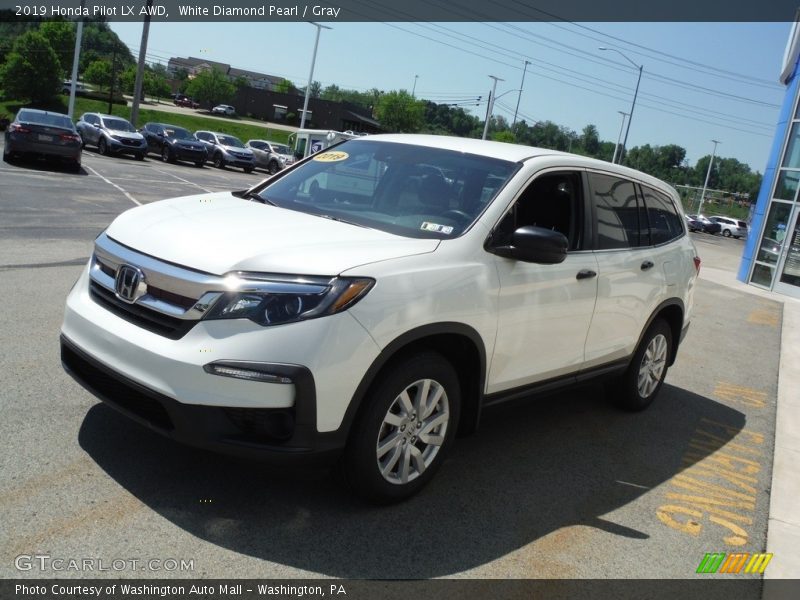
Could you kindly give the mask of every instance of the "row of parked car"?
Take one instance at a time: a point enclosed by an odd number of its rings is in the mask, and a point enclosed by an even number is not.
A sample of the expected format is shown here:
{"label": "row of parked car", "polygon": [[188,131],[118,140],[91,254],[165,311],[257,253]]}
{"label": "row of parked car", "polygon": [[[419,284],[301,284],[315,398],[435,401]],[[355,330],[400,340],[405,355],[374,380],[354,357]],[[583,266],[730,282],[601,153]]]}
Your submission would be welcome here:
{"label": "row of parked car", "polygon": [[732,237],[737,239],[747,237],[748,233],[748,227],[746,221],[724,216],[714,216],[708,217],[696,215],[686,215],[687,226],[691,232],[700,232],[712,234],[721,234],[725,237]]}
{"label": "row of parked car", "polygon": [[96,147],[101,155],[131,155],[141,161],[149,153],[155,153],[165,162],[188,161],[201,168],[209,160],[216,168],[237,167],[248,173],[259,167],[273,174],[294,162],[295,158],[287,145],[265,140],[250,140],[245,144],[233,135],[210,131],[197,131],[193,133],[183,127],[162,123],[148,123],[138,130],[128,121],[120,117],[98,113],[84,113],[74,126],[68,116],[58,113],[25,108],[20,110],[14,120],[6,129],[3,159],[8,162],[20,155],[35,155],[66,161],[76,172],[81,167],[81,149],[87,145]]}

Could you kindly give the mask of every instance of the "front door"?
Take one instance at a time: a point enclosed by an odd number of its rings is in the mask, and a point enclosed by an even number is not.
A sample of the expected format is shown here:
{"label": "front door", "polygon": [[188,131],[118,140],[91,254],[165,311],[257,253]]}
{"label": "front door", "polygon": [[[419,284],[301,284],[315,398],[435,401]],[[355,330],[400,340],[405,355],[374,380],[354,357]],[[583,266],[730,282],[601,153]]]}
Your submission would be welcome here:
{"label": "front door", "polygon": [[578,372],[584,364],[584,345],[594,309],[597,290],[597,260],[586,244],[583,179],[581,172],[557,171],[539,175],[526,187],[510,211],[496,227],[493,237],[506,236],[519,227],[532,225],[561,232],[568,238],[570,251],[561,264],[537,264],[497,257],[496,261],[500,284],[497,336],[489,374],[488,392],[493,393],[519,387]]}
{"label": "front door", "polygon": [[774,290],[780,293],[800,298],[800,209],[796,206],[792,217],[787,228],[787,235],[783,245],[783,249],[778,266]]}

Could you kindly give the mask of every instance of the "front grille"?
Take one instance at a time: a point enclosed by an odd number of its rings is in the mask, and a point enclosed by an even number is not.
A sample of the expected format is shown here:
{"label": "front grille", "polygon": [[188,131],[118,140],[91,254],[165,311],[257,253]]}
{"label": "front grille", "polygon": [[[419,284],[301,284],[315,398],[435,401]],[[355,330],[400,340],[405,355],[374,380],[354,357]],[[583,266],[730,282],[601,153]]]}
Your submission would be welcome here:
{"label": "front grille", "polygon": [[101,306],[125,320],[154,333],[175,340],[182,338],[197,322],[193,320],[184,320],[162,314],[139,305],[125,303],[118,299],[115,294],[91,280],[89,289],[91,298]]}
{"label": "front grille", "polygon": [[[197,300],[162,289],[148,284],[147,291],[148,294],[158,299],[173,305],[178,306],[186,310],[194,306]],[[95,259],[101,271],[112,278],[116,279],[116,270],[112,266],[95,256]]]}
{"label": "front grille", "polygon": [[136,140],[124,138],[120,141],[124,144],[130,146],[139,146],[140,144],[141,143],[137,140]]}
{"label": "front grille", "polygon": [[170,417],[163,405],[153,397],[156,393],[147,394],[136,384],[119,375],[114,374],[113,371],[100,368],[62,342],[61,351],[62,362],[77,379],[88,389],[100,398],[133,414],[158,428],[168,431],[173,430],[174,426]]}

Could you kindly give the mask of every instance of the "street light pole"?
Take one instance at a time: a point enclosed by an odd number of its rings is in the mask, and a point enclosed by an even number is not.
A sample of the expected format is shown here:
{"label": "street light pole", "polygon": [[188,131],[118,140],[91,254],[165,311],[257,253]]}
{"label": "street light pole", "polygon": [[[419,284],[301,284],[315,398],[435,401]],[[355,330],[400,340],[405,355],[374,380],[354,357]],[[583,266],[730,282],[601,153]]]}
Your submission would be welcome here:
{"label": "street light pole", "polygon": [[623,111],[616,111],[622,115],[622,119],[619,133],[612,160],[612,164],[616,164],[617,155],[619,148],[622,136],[623,129],[625,124],[625,120],[628,114]]}
{"label": "street light pole", "polygon": [[316,57],[321,29],[333,29],[330,27],[313,22],[309,23],[317,27],[317,29],[311,65],[308,83],[306,87],[305,94],[302,116],[301,115],[300,129],[304,129],[310,94],[310,90],[312,83]]}
{"label": "street light pole", "polygon": [[714,146],[708,168],[698,208],[698,216],[702,214],[702,209],[712,168],[713,163],[715,156],[717,144],[722,143],[716,140],[711,140],[714,144]]}
{"label": "street light pole", "polygon": [[523,73],[520,90],[519,91],[518,98],[515,110],[512,125],[512,130],[516,122],[518,110],[521,98],[521,94],[524,88],[524,83],[527,67],[531,62],[525,59],[524,64],[524,68]]}
{"label": "street light pole", "polygon": [[[70,94],[68,106],[68,115],[71,120],[73,118],[75,99],[77,88],[77,83],[79,62],[83,28],[83,17],[77,21],[77,27],[72,69],[71,78]],[[85,0],[81,0],[81,14],[84,8]]]}
{"label": "street light pole", "polygon": [[414,81],[412,89],[412,98],[416,97],[415,96],[415,91],[417,80],[419,77],[419,75],[415,74],[414,77]]}
{"label": "street light pole", "polygon": [[614,48],[600,47],[599,50],[604,51],[611,51],[616,52],[619,54],[635,67],[637,68],[639,72],[630,112],[627,126],[619,157],[619,163],[622,164],[626,150],[628,136],[633,115],[638,94],[638,92],[643,70],[643,65],[638,65],[624,54],[620,51]]}
{"label": "street light pole", "polygon": [[482,138],[482,140],[486,140],[489,124],[489,120],[491,116],[493,108],[495,97],[496,86],[498,81],[503,81],[505,80],[492,75],[488,76],[494,80],[492,91],[491,90],[487,108],[487,113]]}

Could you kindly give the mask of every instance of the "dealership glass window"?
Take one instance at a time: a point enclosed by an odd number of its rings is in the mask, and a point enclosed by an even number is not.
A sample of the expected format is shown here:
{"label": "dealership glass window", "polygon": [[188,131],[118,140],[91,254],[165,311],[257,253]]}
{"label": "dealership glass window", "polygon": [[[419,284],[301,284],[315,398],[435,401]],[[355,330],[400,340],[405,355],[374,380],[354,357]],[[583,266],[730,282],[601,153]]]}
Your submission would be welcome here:
{"label": "dealership glass window", "polygon": [[800,122],[794,122],[789,136],[785,154],[784,157],[782,167],[787,168],[800,168]]}
{"label": "dealership glass window", "polygon": [[796,286],[800,286],[800,219],[797,218],[794,231],[790,232],[785,242],[786,248],[786,256],[780,276],[780,282],[790,284]]}
{"label": "dealership glass window", "polygon": [[781,169],[774,196],[775,199],[794,201],[800,180],[800,171],[792,171],[784,169]]}
{"label": "dealership glass window", "polygon": [[753,273],[751,279],[751,283],[768,288],[770,287],[773,275],[774,269],[773,267],[768,266],[756,263],[754,266]]}

